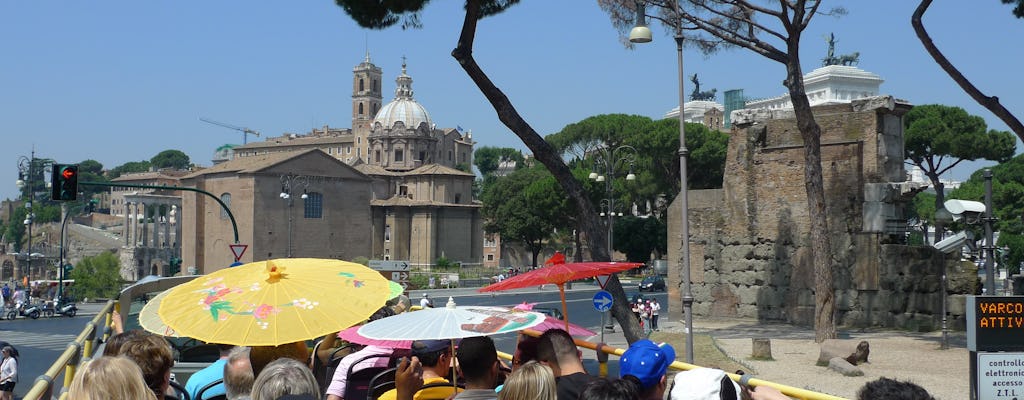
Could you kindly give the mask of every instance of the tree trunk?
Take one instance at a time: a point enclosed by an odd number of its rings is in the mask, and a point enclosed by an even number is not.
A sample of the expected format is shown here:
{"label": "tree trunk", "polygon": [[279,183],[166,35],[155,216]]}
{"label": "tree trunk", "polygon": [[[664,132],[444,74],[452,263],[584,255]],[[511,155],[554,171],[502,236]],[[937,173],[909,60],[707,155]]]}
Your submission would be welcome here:
{"label": "tree trunk", "polygon": [[787,62],[787,76],[785,84],[789,91],[798,127],[803,141],[805,169],[805,188],[807,196],[810,224],[810,244],[815,274],[815,315],[814,319],[815,341],[819,343],[827,339],[836,338],[834,289],[832,271],[834,267],[828,225],[822,173],[820,141],[821,129],[814,117],[805,91],[799,57],[799,32],[791,32],[788,44],[790,57]]}
{"label": "tree trunk", "polygon": [[[535,131],[521,116],[504,93],[492,82],[475,61],[472,54],[476,28],[480,15],[480,4],[478,0],[468,0],[466,4],[466,14],[457,47],[452,51],[452,55],[489,101],[496,112],[500,121],[519,137],[536,158],[548,169],[565,192],[576,204],[580,214],[580,228],[586,233],[592,258],[599,261],[610,261],[609,251],[606,247],[607,237],[593,205],[590,201],[582,184],[576,180],[558,152]],[[628,306],[626,296],[616,276],[612,276],[606,288],[612,294],[614,301],[612,313],[621,325],[627,341],[631,343],[642,338],[638,321],[633,318]]]}

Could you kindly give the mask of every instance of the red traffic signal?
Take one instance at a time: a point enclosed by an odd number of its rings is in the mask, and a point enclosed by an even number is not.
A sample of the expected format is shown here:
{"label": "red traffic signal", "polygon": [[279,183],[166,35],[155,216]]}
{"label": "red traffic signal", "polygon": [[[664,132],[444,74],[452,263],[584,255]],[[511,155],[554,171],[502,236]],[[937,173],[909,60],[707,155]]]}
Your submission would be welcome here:
{"label": "red traffic signal", "polygon": [[51,193],[51,199],[57,201],[73,201],[77,199],[78,187],[78,165],[58,164],[54,164],[52,172],[51,181],[52,192]]}

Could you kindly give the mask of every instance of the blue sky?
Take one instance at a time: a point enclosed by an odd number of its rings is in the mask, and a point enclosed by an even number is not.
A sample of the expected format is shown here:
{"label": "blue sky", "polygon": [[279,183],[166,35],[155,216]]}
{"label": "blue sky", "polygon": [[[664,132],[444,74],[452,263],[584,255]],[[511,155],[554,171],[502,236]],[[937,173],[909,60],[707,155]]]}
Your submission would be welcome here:
{"label": "blue sky", "polygon": [[[241,142],[241,133],[198,121],[199,116],[255,129],[267,136],[308,132],[311,127],[351,125],[351,71],[369,49],[373,62],[383,69],[385,102],[390,101],[403,56],[407,59],[416,99],[426,106],[437,126],[470,128],[479,146],[525,147],[498,121],[492,108],[449,54],[456,44],[462,19],[461,1],[433,1],[422,17],[423,29],[370,31],[359,28],[330,0],[260,2],[186,0],[171,2],[112,0],[91,2],[3,1],[0,5],[0,109],[0,199],[16,196],[16,159],[35,148],[37,155],[68,163],[94,158],[110,168],[128,161],[146,160],[164,149],[182,149],[197,163],[206,166],[218,145]],[[663,29],[654,26],[655,42],[625,50],[608,19],[593,0],[527,1],[479,24],[475,55],[479,63],[539,133],[548,134],[589,116],[606,113],[625,113],[659,117],[677,104],[675,44]],[[988,121],[991,129],[1008,129],[960,90],[924,52],[909,23],[916,1],[861,0],[827,2],[846,7],[850,13],[842,18],[818,17],[802,38],[805,73],[817,67],[826,50],[825,35],[835,32],[838,54],[860,51],[860,67],[884,77],[882,92],[919,104],[937,103],[960,106]],[[1024,20],[1015,19],[999,0],[979,0],[966,3],[936,2],[924,19],[938,45],[982,90],[998,96],[1008,108],[1024,119],[1024,88],[1019,71],[1024,59],[1017,42],[1024,37]],[[685,74],[699,73],[704,88],[743,89],[749,98],[783,95],[783,67],[742,48],[708,57],[687,48]],[[952,177],[964,179],[981,163],[957,169]]]}

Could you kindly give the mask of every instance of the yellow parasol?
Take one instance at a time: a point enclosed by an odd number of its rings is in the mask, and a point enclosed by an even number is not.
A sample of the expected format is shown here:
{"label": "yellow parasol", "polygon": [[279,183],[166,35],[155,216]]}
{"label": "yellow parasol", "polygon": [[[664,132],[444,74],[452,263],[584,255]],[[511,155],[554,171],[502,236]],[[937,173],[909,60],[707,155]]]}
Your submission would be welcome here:
{"label": "yellow parasol", "polygon": [[139,313],[138,318],[139,324],[145,330],[166,337],[178,337],[177,333],[171,328],[165,324],[158,314],[159,307],[163,300],[170,291],[163,291],[156,296],[149,300]]}
{"label": "yellow parasol", "polygon": [[315,338],[347,328],[364,320],[385,304],[391,292],[389,283],[380,273],[358,264],[338,260],[303,258],[261,261],[221,270],[173,288],[161,302],[158,313],[161,320],[179,335],[213,343],[247,346],[272,346]]}

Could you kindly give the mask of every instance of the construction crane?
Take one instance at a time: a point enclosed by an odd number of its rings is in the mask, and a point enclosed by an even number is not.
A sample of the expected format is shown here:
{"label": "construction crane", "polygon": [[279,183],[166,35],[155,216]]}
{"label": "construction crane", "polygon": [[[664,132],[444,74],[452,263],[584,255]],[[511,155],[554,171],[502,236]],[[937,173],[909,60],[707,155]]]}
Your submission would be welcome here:
{"label": "construction crane", "polygon": [[240,127],[200,117],[199,119],[200,121],[212,124],[231,129],[242,132],[243,136],[243,145],[247,144],[247,138],[249,134],[259,137],[260,133],[257,131],[244,127]]}

